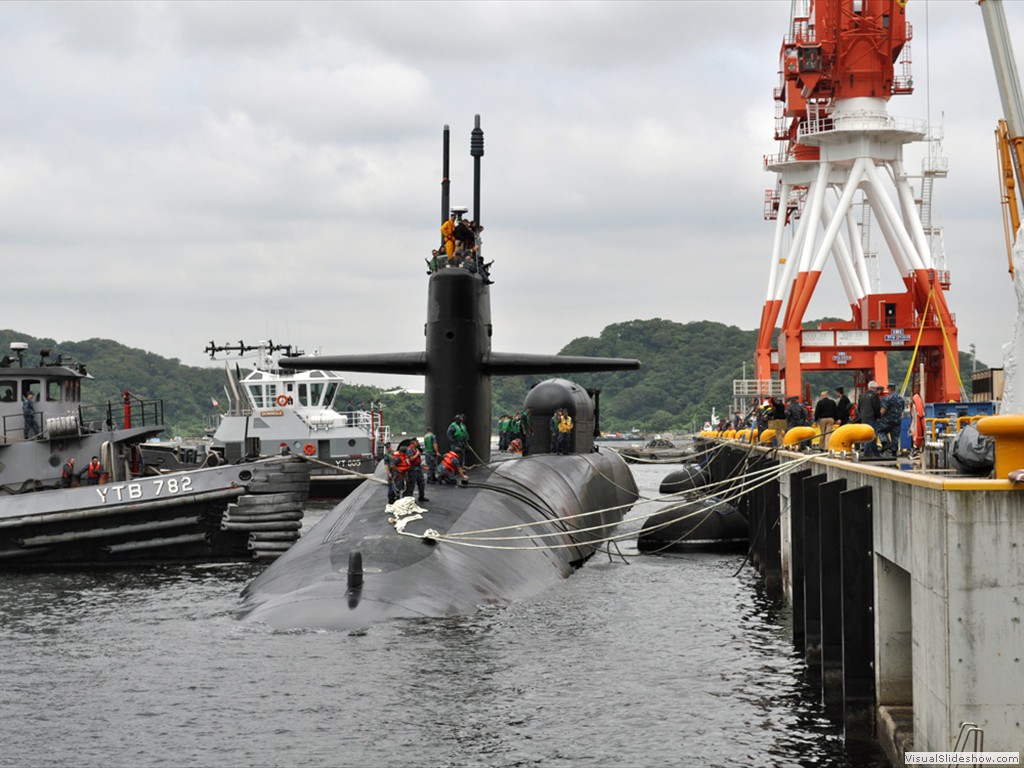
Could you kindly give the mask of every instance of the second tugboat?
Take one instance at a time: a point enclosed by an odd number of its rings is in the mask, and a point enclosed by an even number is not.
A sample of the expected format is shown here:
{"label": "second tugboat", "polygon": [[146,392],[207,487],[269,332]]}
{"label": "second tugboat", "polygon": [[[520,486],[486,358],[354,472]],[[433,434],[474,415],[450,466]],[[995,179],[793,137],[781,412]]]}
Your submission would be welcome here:
{"label": "second tugboat", "polygon": [[343,412],[336,411],[335,402],[343,382],[339,373],[327,370],[295,371],[281,368],[274,360],[273,353],[282,352],[285,357],[303,354],[288,345],[276,345],[271,341],[262,341],[255,345],[216,345],[212,340],[205,350],[213,359],[219,352],[257,353],[257,361],[250,372],[244,375],[238,368],[225,364],[227,409],[208,432],[209,439],[190,450],[172,444],[150,443],[142,447],[148,461],[167,469],[181,469],[210,461],[234,463],[241,460],[278,454],[283,447],[293,454],[307,457],[310,464],[310,495],[316,497],[344,498],[374,470],[390,437],[390,427],[383,424],[383,407],[371,403],[369,407],[352,404]]}

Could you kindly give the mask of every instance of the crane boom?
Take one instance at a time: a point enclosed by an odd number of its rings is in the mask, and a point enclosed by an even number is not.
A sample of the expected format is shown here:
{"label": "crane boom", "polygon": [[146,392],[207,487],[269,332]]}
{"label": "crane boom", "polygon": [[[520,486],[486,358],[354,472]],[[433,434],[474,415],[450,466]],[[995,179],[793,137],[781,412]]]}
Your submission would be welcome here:
{"label": "crane boom", "polygon": [[1001,201],[1004,208],[1004,226],[1010,277],[1014,276],[1012,250],[1019,237],[1021,219],[1019,190],[1024,189],[1024,97],[1003,7],[1002,0],[977,0],[982,13],[1005,119],[1000,120],[995,133],[1001,192]]}
{"label": "crane boom", "polygon": [[977,0],[983,17],[1005,117],[1011,138],[1024,136],[1024,99],[1006,20],[1002,0]]}

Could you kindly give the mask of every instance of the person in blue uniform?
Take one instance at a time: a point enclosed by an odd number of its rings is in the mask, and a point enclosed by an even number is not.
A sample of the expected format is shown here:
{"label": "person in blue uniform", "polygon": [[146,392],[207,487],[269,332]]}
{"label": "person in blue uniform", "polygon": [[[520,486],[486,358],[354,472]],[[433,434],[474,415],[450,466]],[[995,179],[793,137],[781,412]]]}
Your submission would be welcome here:
{"label": "person in blue uniform", "polygon": [[23,434],[25,439],[38,435],[41,431],[36,416],[34,405],[34,395],[30,391],[23,399],[23,409],[24,425]]}
{"label": "person in blue uniform", "polygon": [[878,421],[877,433],[881,443],[881,454],[890,453],[894,456],[898,455],[900,439],[899,431],[901,427],[905,402],[903,397],[896,391],[894,383],[889,383],[886,389],[887,393],[884,397],[880,398],[880,415]]}

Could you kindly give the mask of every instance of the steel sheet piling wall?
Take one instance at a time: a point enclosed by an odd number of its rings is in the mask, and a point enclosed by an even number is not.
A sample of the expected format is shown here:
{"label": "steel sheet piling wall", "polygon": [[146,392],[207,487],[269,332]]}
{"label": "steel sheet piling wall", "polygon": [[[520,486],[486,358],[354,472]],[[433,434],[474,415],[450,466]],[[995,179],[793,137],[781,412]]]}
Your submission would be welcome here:
{"label": "steel sheet piling wall", "polygon": [[825,481],[824,475],[813,475],[803,480],[803,544],[804,548],[803,569],[804,593],[803,607],[804,619],[804,653],[809,675],[813,683],[820,683],[821,675],[821,649],[822,639],[821,616],[821,547],[819,531],[820,525],[819,488]]}
{"label": "steel sheet piling wall", "polygon": [[840,494],[846,490],[846,480],[838,480],[821,484],[818,490],[819,500],[820,603],[822,700],[828,717],[835,722],[841,722],[843,709],[843,601],[842,540],[840,522]]}
{"label": "steel sheet piling wall", "polygon": [[795,650],[802,655],[805,653],[805,613],[804,609],[805,597],[804,565],[805,559],[803,481],[811,475],[810,469],[793,472],[789,475],[790,485],[790,533],[791,541],[790,560],[792,591],[791,599],[793,642]]}
{"label": "steel sheet piling wall", "polygon": [[[876,697],[874,660],[875,648],[874,571],[872,489],[866,485],[839,494],[839,523],[841,539],[842,601],[842,693],[845,736],[847,740],[870,740],[874,734]],[[843,479],[834,482],[846,484]]]}

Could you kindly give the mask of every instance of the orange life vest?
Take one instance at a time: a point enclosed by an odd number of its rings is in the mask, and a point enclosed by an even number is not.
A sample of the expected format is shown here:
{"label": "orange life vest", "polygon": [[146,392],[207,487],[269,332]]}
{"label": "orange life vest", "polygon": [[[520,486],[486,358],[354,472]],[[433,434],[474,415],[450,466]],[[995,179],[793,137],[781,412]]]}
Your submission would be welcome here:
{"label": "orange life vest", "polygon": [[87,474],[88,478],[93,479],[97,479],[101,476],[102,467],[101,463],[97,461],[98,462],[90,462],[87,468]]}
{"label": "orange life vest", "polygon": [[410,464],[409,460],[404,450],[401,449],[393,453],[393,469],[400,473],[404,473],[408,471]]}
{"label": "orange life vest", "polygon": [[454,451],[450,451],[445,454],[441,461],[441,462],[450,472],[455,472],[459,461],[458,454]]}

